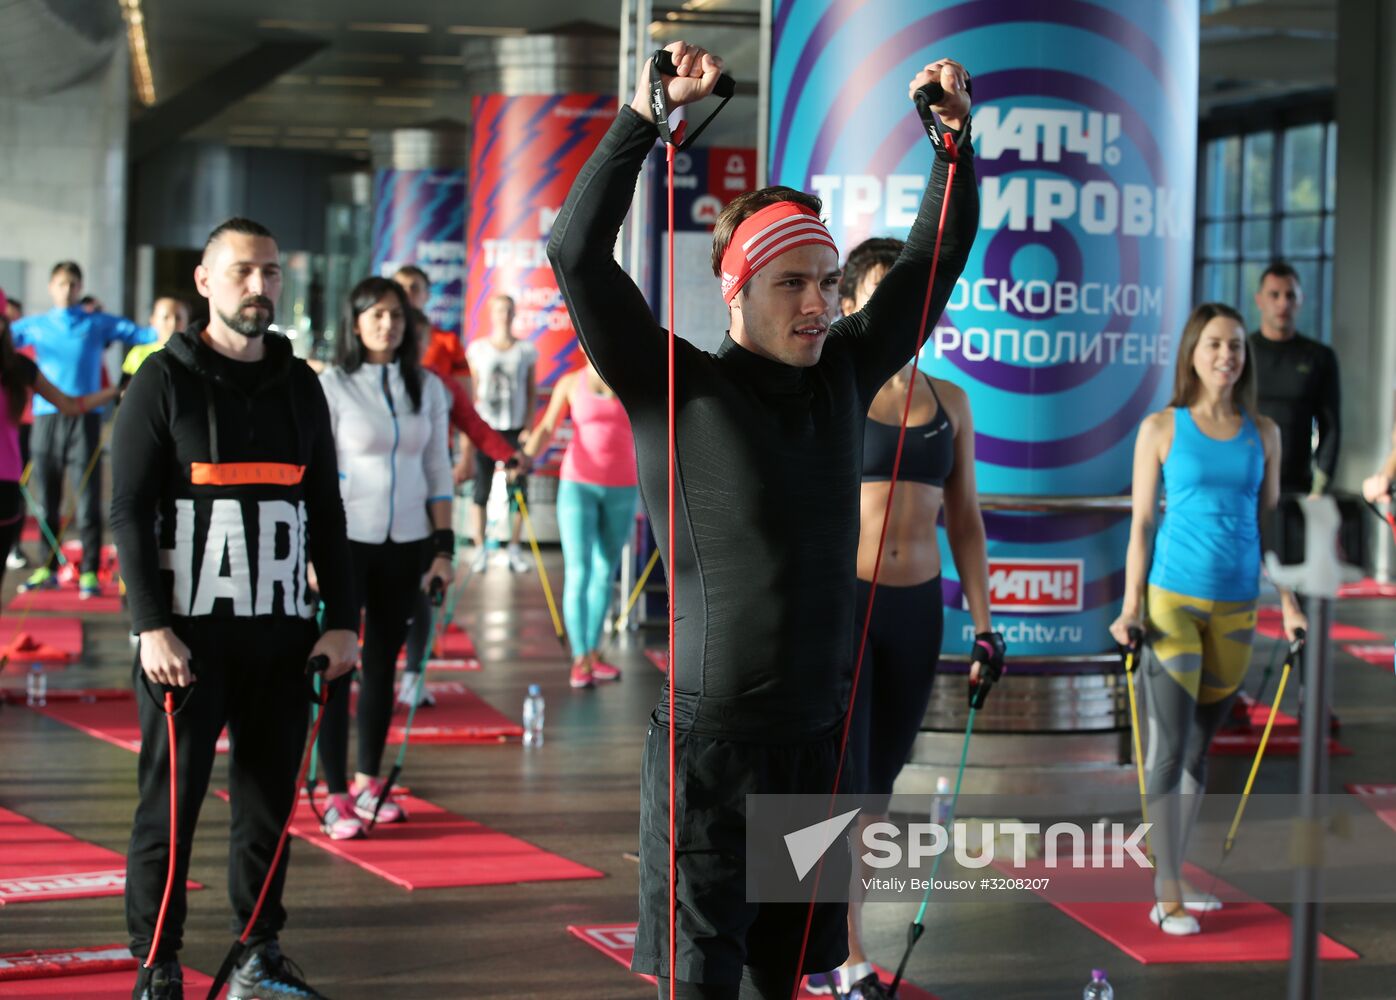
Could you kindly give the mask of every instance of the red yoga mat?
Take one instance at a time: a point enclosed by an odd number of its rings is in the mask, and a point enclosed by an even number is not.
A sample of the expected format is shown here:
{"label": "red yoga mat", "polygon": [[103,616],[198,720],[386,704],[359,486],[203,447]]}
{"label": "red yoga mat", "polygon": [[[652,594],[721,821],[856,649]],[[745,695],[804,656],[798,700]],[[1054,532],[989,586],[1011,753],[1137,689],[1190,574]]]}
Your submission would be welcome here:
{"label": "red yoga mat", "polygon": [[[137,707],[134,697],[123,699],[113,699],[66,701],[52,701],[46,706],[34,710],[96,738],[126,750],[140,752],[140,736]],[[217,753],[227,753],[228,740],[225,732],[217,742]]]}
{"label": "red yoga mat", "polygon": [[8,616],[0,624],[0,657],[8,657],[4,670],[6,674],[25,673],[35,661],[44,664],[46,668],[57,669],[81,655],[83,644],[81,621],[71,618],[40,618],[20,616]]}
{"label": "red yoga mat", "polygon": [[667,674],[669,666],[669,659],[667,649],[645,649],[644,654],[649,661],[662,673]]}
{"label": "red yoga mat", "polygon": [[[1225,729],[1214,736],[1209,753],[1219,756],[1253,756],[1259,745],[1271,708],[1270,704],[1258,703],[1246,696],[1250,729]],[[1266,749],[1266,756],[1294,757],[1299,755],[1302,745],[1298,718],[1278,710]],[[1329,743],[1329,756],[1344,756],[1352,754],[1352,750],[1331,737]]]}
{"label": "red yoga mat", "polygon": [[[1095,870],[1058,866],[1049,870],[1043,860],[1029,860],[1024,866],[1011,868],[1012,877],[1048,879],[1050,888],[1036,892],[1047,902],[1142,964],[1288,961],[1290,955],[1291,919],[1270,905],[1251,899],[1238,889],[1214,876],[1192,864],[1185,865],[1184,876],[1195,887],[1211,889],[1225,904],[1221,910],[1204,915],[1201,934],[1184,937],[1167,935],[1149,921],[1149,899],[1152,895],[1152,871],[1134,868]],[[1089,882],[1109,878],[1111,895],[1131,894],[1136,902],[1084,902],[1054,897],[1054,892],[1066,896],[1087,896]],[[1357,959],[1357,953],[1324,934],[1320,939],[1319,957],[1326,960]]]}
{"label": "red yoga mat", "polygon": [[1339,647],[1346,653],[1373,665],[1379,666],[1388,672],[1393,672],[1396,668],[1393,645],[1383,639],[1377,642],[1367,643],[1344,643]]}
{"label": "red yoga mat", "polygon": [[[131,967],[122,971],[100,972],[92,974],[65,974],[42,978],[0,983],[0,998],[7,1000],[36,1000],[40,998],[62,998],[66,1000],[108,1000],[129,996],[135,979],[135,963],[133,959]],[[203,996],[212,985],[212,979],[192,968],[183,966],[183,978],[186,996],[191,998]]]}
{"label": "red yoga mat", "polygon": [[1338,593],[1339,599],[1375,599],[1396,598],[1396,583],[1382,583],[1370,578],[1366,578],[1357,582],[1341,585]]}
{"label": "red yoga mat", "polygon": [[[93,702],[101,700],[111,700],[124,701],[131,700],[134,696],[130,689],[90,689],[48,688],[45,699],[49,702]],[[0,702],[16,705],[25,705],[27,701],[27,691],[17,688],[0,688]]]}
{"label": "red yoga mat", "polygon": [[[629,970],[633,953],[636,934],[636,923],[622,924],[582,925],[568,925],[567,930],[571,934]],[[907,1000],[937,1000],[934,995],[904,979],[898,989],[898,996]],[[875,965],[875,969],[884,983],[890,983],[893,975],[891,971]],[[821,996],[810,992],[803,985],[797,997],[804,1000]],[[638,977],[651,982],[657,982],[653,976],[643,975]]]}
{"label": "red yoga mat", "polygon": [[[0,806],[0,900],[7,904],[117,895],[124,893],[126,859],[122,855],[39,823]],[[189,888],[202,888],[191,881]]]}
{"label": "red yoga mat", "polygon": [[[432,651],[427,663],[428,669],[461,670],[480,670],[481,666],[475,644],[471,636],[457,625],[451,624],[445,631]],[[406,667],[406,654],[405,650],[400,653],[397,661],[399,668]]]}
{"label": "red yoga mat", "polygon": [[[1385,641],[1382,634],[1356,626],[1339,623],[1334,623],[1330,630],[1330,637],[1335,642],[1376,642]],[[1258,610],[1256,633],[1262,636],[1278,639],[1284,638],[1282,615],[1279,609],[1274,607],[1263,607]]]}
{"label": "red yoga mat", "polygon": [[1361,801],[1370,808],[1377,817],[1394,830],[1396,830],[1396,784],[1347,784],[1345,787],[1347,791],[1358,796]]}
{"label": "red yoga mat", "polygon": [[118,614],[122,612],[121,601],[116,585],[103,582],[99,596],[83,600],[76,588],[62,587],[50,590],[40,590],[16,595],[6,609],[12,613],[20,613],[25,610],[49,612],[99,614]]}
{"label": "red yoga mat", "polygon": [[[418,707],[409,739],[414,743],[457,744],[497,743],[523,737],[522,725],[506,716],[458,682],[427,682],[427,687],[436,700],[436,705]],[[388,735],[388,744],[402,743],[407,719],[407,705],[398,705]]]}
{"label": "red yoga mat", "polygon": [[92,948],[32,950],[0,955],[0,983],[22,980],[101,973],[136,969],[138,963],[125,944],[112,944]]}
{"label": "red yoga mat", "polygon": [[[324,835],[308,803],[302,798],[291,828],[293,834],[374,874],[410,890],[419,889],[600,878],[603,873],[551,853],[529,843],[454,814],[417,797],[408,795],[394,798],[407,811],[408,822],[379,826],[365,839],[334,841]],[[317,798],[317,805],[323,808],[323,799]]]}

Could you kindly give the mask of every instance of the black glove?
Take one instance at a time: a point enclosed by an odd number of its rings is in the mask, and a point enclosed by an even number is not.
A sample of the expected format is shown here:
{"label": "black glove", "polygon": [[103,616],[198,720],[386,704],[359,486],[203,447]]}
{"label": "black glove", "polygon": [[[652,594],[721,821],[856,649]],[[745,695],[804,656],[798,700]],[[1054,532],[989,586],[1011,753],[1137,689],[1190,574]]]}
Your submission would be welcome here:
{"label": "black glove", "polygon": [[979,681],[970,683],[969,702],[971,707],[977,709],[982,708],[990,688],[1000,680],[1005,667],[1006,643],[1001,633],[994,631],[977,633],[971,652],[971,669],[974,664],[979,664]]}

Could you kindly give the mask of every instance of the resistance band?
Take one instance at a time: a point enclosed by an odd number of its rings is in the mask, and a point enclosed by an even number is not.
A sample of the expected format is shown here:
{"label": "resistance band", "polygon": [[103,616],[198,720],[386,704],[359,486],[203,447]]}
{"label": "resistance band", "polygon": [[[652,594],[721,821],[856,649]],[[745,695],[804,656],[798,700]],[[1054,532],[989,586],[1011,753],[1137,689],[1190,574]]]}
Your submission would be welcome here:
{"label": "resistance band", "polygon": [[535,533],[533,527],[522,489],[516,489],[514,494],[520,509],[532,553],[534,557],[557,639],[564,649],[569,648],[564,626],[560,617]]}
{"label": "resistance band", "polygon": [[[382,789],[375,802],[373,812],[365,831],[370,832],[374,829],[381,806],[388,797],[401,773],[410,739],[411,730],[421,699],[426,671],[426,664],[431,652],[432,643],[428,642],[415,682],[413,694],[401,743],[394,764]],[[429,592],[430,611],[429,633],[434,639],[440,611],[444,603],[444,590],[440,578],[433,577]]]}
{"label": "resistance band", "polygon": [[[914,378],[909,381],[903,409],[868,598],[853,675],[849,704],[842,728],[839,756],[829,802],[828,817],[833,816],[844,765],[849,734],[870,627],[872,614],[904,446],[915,382]],[[933,296],[938,263],[957,165],[958,151],[954,135],[943,131],[931,108],[943,100],[943,90],[937,82],[918,90],[915,100],[918,112],[932,142],[949,157],[948,170],[922,311],[914,357],[918,356],[926,340],[930,306]],[[798,998],[803,978],[803,968],[822,871],[822,856],[816,867],[793,980],[792,1000]],[[959,775],[962,777],[975,710],[973,693]],[[920,937],[925,900],[911,932],[911,945]],[[904,968],[910,954],[910,944],[900,964]],[[981,683],[985,696],[991,682]],[[988,672],[987,664],[982,670]]]}
{"label": "resistance band", "polygon": [[[1295,640],[1289,645],[1274,700],[1259,742],[1254,759],[1232,821],[1223,844],[1222,855],[1207,895],[1211,896],[1220,877],[1221,868],[1226,862],[1233,848],[1244,813],[1256,779],[1291,671],[1304,648],[1306,636],[1305,630],[1297,628]],[[1204,909],[1199,920],[1199,928],[1208,914]]]}
{"label": "resistance band", "polygon": [[149,984],[160,946],[176,876],[178,844],[178,794],[177,787],[178,767],[175,716],[184,709],[193,692],[187,689],[182,705],[175,709],[175,688],[165,686],[163,700],[156,700],[146,677],[142,671],[141,681],[147,695],[159,708],[166,720],[167,748],[169,760],[169,825],[167,877],[148,954],[139,971],[137,989],[142,992]]}
{"label": "resistance band", "polygon": [[[1123,649],[1123,653],[1131,721],[1132,744],[1140,799],[1142,824],[1148,825],[1146,786],[1136,683],[1136,675],[1144,637],[1143,629],[1132,625],[1128,630],[1129,643]],[[1152,858],[1146,835],[1145,845],[1146,855]]]}
{"label": "resistance band", "polygon": [[253,910],[242,932],[230,948],[211,985],[205,1000],[217,1000],[219,994],[234,969],[247,951],[247,942],[258,919],[284,851],[290,828],[296,813],[296,797],[305,779],[323,719],[329,692],[328,683],[321,677],[330,666],[328,656],[322,654],[311,657],[306,667],[307,674],[319,681],[317,696],[313,699],[316,709],[307,744],[293,787],[293,797],[290,811],[284,824]]}
{"label": "resistance band", "polygon": [[627,623],[629,616],[638,600],[659,558],[659,549],[653,552],[623,607],[621,614],[616,618],[602,647],[601,654],[604,658]]}

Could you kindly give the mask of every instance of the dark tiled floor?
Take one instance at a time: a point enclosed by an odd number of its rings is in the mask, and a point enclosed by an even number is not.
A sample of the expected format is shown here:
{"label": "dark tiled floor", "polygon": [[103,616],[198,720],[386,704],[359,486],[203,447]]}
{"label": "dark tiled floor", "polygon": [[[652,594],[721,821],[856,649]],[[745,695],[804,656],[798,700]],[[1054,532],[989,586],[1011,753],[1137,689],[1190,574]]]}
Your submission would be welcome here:
{"label": "dark tiled floor", "polygon": [[[457,676],[499,709],[516,717],[528,682],[541,683],[547,700],[547,743],[536,751],[507,746],[411,748],[405,778],[416,792],[438,804],[607,873],[603,880],[407,892],[318,850],[296,843],[288,896],[292,919],[283,941],[314,982],[335,998],[578,997],[649,997],[654,991],[566,933],[566,924],[633,920],[637,872],[621,855],[635,846],[638,760],[647,714],[659,691],[660,674],[633,650],[621,653],[625,682],[595,692],[570,691],[535,575],[516,577],[494,568],[463,601],[459,614],[480,643],[485,671]],[[1270,999],[1285,996],[1285,967],[1278,965],[1140,966],[1043,902],[1028,900],[931,908],[927,933],[911,963],[910,977],[948,1000],[1077,997],[1093,966],[1106,966],[1120,1000]],[[0,804],[91,841],[124,852],[134,799],[135,756],[19,708],[0,708]],[[1353,755],[1333,761],[1334,787],[1350,781],[1396,781],[1391,733],[1396,722],[1396,678],[1341,654],[1336,667],[1336,702]],[[1324,965],[1324,996],[1361,1000],[1396,997],[1396,907],[1392,906],[1329,906],[1325,929],[1362,954],[1361,961]],[[123,941],[122,902],[109,899],[0,907],[0,951]],[[204,807],[191,875],[211,888],[192,897],[184,960],[208,972],[216,967],[230,939],[223,895],[227,806],[211,797]],[[131,660],[121,621],[97,617],[88,620],[85,663],[51,675],[52,686],[116,686],[124,683]],[[888,903],[867,909],[867,937],[881,963],[895,964],[913,908]],[[1380,600],[1344,602],[1340,620],[1396,634],[1396,606]],[[1293,789],[1296,763],[1277,758],[1262,771],[1261,790]],[[1213,787],[1239,790],[1245,762],[1219,761],[1213,772]]]}

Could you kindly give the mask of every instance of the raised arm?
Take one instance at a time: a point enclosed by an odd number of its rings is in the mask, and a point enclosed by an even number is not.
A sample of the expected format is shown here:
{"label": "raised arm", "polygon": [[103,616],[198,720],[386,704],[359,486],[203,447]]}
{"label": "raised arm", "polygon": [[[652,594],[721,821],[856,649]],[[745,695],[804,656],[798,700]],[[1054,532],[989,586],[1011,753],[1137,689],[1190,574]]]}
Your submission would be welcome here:
{"label": "raised arm", "polygon": [[104,346],[116,341],[124,343],[128,348],[136,345],[152,343],[158,339],[158,335],[153,327],[141,325],[130,319],[103,313],[94,313],[91,318],[100,330]]}
{"label": "raised arm", "polygon": [[[865,395],[869,398],[913,356],[921,330],[921,319],[952,155],[948,148],[938,148],[925,194],[901,255],[861,311],[837,321],[832,332],[853,354]],[[945,104],[936,108],[954,143],[956,168],[926,324],[929,330],[940,316],[967,261],[978,229],[979,204],[963,68],[948,59],[929,65],[913,82],[913,89],[937,74],[945,92]]]}

